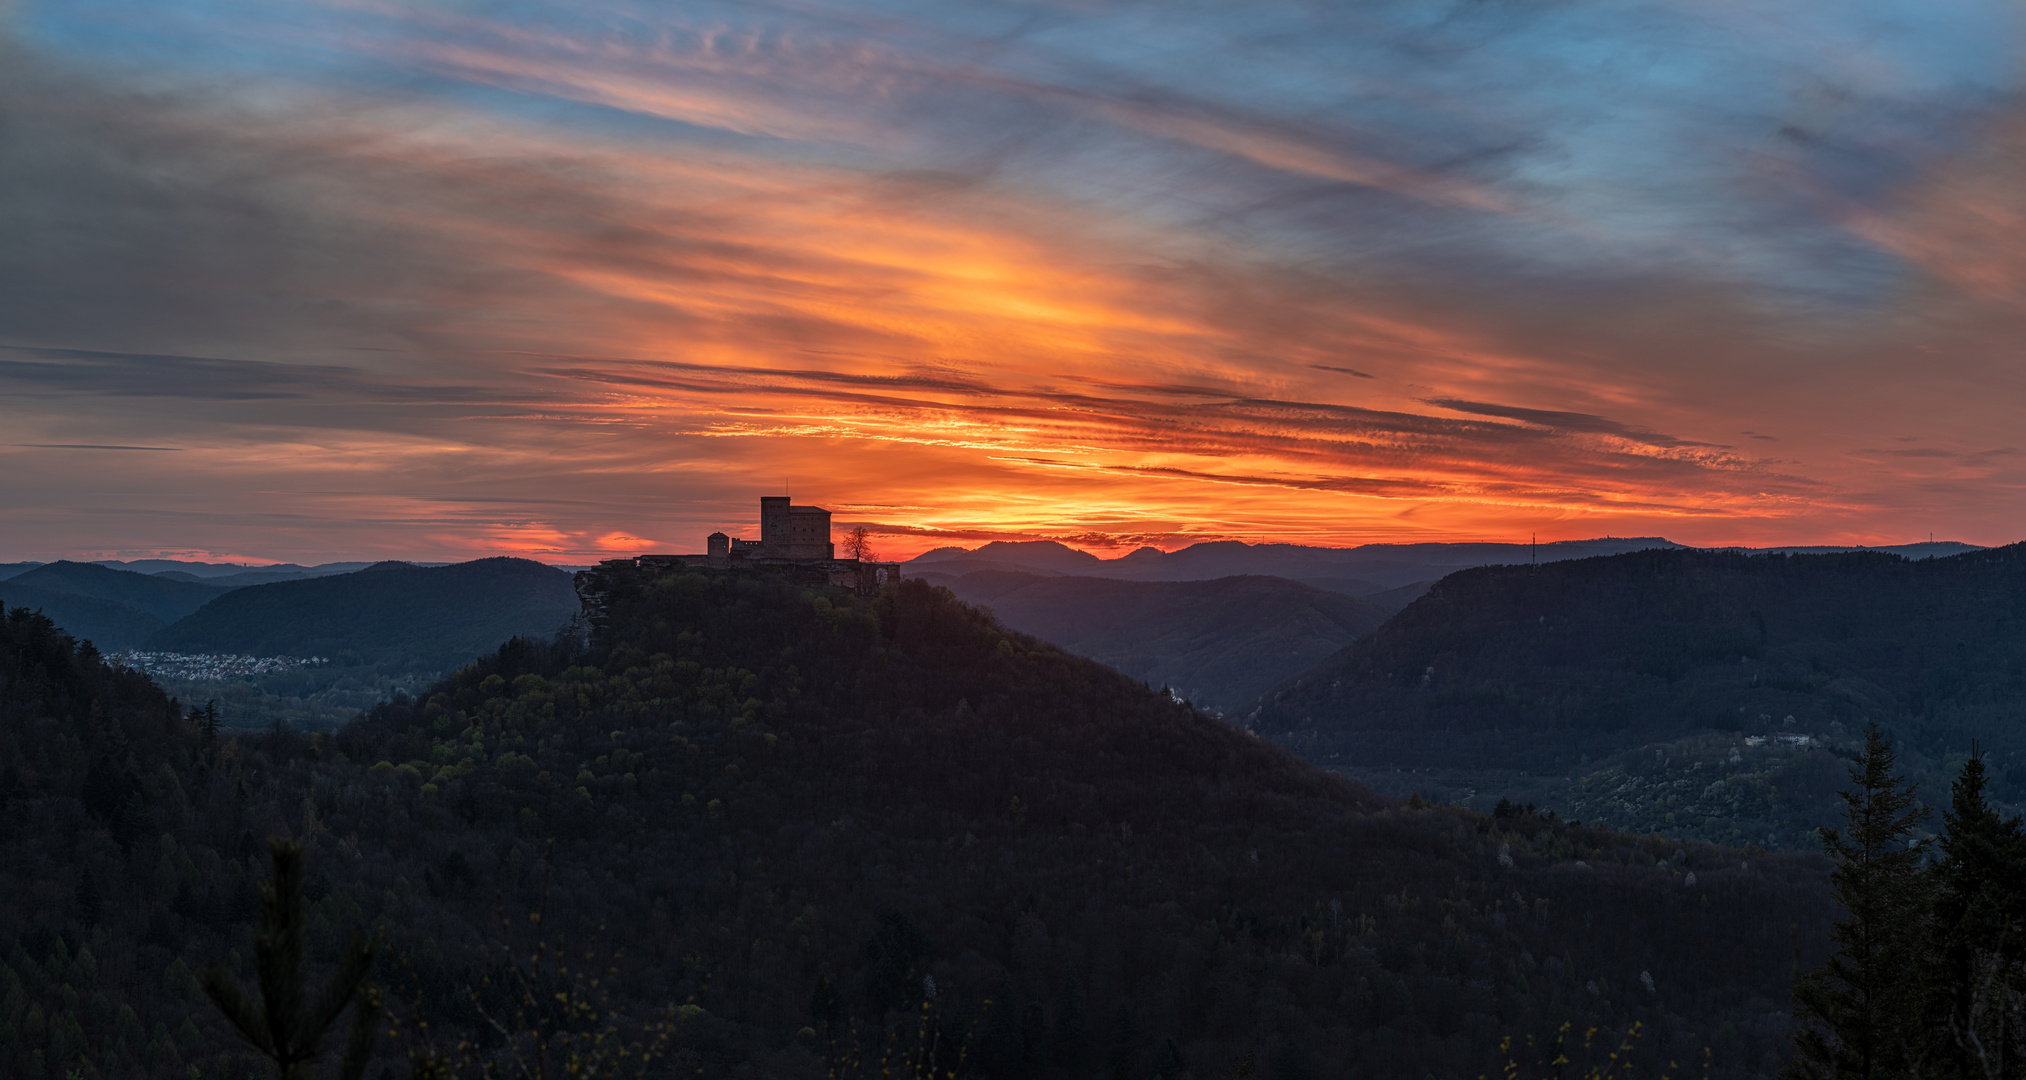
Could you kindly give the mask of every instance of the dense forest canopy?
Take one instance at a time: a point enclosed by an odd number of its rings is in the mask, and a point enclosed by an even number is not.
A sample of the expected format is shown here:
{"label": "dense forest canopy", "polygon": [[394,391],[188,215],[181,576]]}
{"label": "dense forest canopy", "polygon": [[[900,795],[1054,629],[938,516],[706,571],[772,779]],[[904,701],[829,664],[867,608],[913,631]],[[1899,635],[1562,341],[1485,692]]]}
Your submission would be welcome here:
{"label": "dense forest canopy", "polygon": [[1592,758],[1699,732],[1845,737],[1876,719],[1930,758],[1966,752],[1971,738],[1984,738],[2005,793],[2026,794],[2026,726],[2018,723],[2026,689],[2026,545],[1921,561],[1880,553],[1757,556],[1694,550],[1651,551],[1530,567],[1483,567],[1451,575],[1380,629],[1261,699],[1251,725],[1315,758],[1349,765],[1452,766],[1504,765],[1561,773]]}
{"label": "dense forest canopy", "polygon": [[122,602],[45,588],[12,580],[0,581],[0,610],[19,608],[40,612],[83,640],[92,641],[100,650],[113,651],[137,647],[166,625],[161,618]]}
{"label": "dense forest canopy", "polygon": [[1402,604],[1345,595],[1277,577],[1241,576],[1199,581],[1134,581],[987,570],[967,574],[946,583],[958,598],[987,607],[1006,625],[1108,665],[1151,686],[1166,687],[1193,704],[1221,715],[1239,713],[1266,691],[1383,623]]}
{"label": "dense forest canopy", "polygon": [[911,582],[871,598],[763,578],[686,571],[626,582],[598,640],[514,641],[419,696],[385,704],[331,737],[214,735],[137,676],[111,669],[36,615],[10,613],[0,663],[5,963],[0,972],[0,1070],[27,1076],[243,1076],[252,1063],[195,992],[192,970],[220,958],[242,976],[266,836],[296,836],[310,852],[313,960],[330,964],[351,927],[383,926],[389,1009],[483,1055],[512,964],[537,938],[625,945],[601,991],[622,1027],[675,1016],[667,1075],[822,1076],[835,1044],[877,1047],[925,1002],[968,1076],[1232,1076],[1246,1060],[1277,1076],[1473,1075],[1497,1069],[1500,1039],[1643,1023],[1642,1062],[1713,1054],[1713,1076],[1769,1076],[1786,1054],[1784,1004],[1794,962],[1820,956],[1830,915],[1821,860],[1622,836],[1518,811],[1496,817],[1382,799],[1107,669],[1006,629],[942,591]]}
{"label": "dense forest canopy", "polygon": [[518,634],[549,635],[575,615],[578,605],[567,573],[529,560],[500,557],[442,566],[384,563],[348,574],[256,585],[232,591],[150,638],[149,647],[176,651],[334,657],[416,671],[444,671]]}
{"label": "dense forest canopy", "polygon": [[87,563],[60,561],[38,567],[10,578],[11,587],[26,586],[100,599],[127,605],[160,620],[165,625],[182,618],[231,589],[227,586],[144,574]]}

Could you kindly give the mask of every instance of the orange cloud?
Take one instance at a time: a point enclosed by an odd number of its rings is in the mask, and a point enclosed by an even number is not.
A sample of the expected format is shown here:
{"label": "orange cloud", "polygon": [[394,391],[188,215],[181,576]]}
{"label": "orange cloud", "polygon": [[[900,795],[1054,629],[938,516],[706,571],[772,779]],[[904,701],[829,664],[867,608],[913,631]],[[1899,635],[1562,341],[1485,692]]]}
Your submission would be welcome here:
{"label": "orange cloud", "polygon": [[[118,517],[122,550],[148,540],[309,558],[340,554],[471,555],[508,550],[568,563],[635,549],[696,549],[708,530],[751,531],[755,496],[780,487],[884,533],[889,556],[981,537],[1057,537],[1097,548],[1235,537],[1312,543],[1648,534],[1712,543],[1905,539],[1940,509],[1961,538],[2001,542],[2018,526],[1990,505],[2026,480],[2004,437],[2020,388],[1970,402],[1945,379],[1902,367],[1928,331],[1902,307],[1811,321],[1703,281],[1501,299],[1449,282],[1330,266],[1015,179],[885,170],[747,143],[666,142],[404,104],[295,121],[203,104],[52,99],[39,108],[206,178],[259,177],[244,217],[308,230],[300,245],[257,260],[226,250],[200,265],[137,263],[154,291],[203,280],[241,304],[205,320],[37,337],[0,354],[11,445],[0,459],[17,476],[10,509],[54,553]],[[669,57],[514,40],[506,29],[460,25],[419,55],[462,76],[739,132],[817,138],[826,121],[763,87],[754,42],[697,38],[665,79]],[[2018,228],[2004,143],[1869,228],[1967,296],[1955,373],[1994,367],[2023,269],[1977,236]],[[1368,160],[1309,131],[1220,114],[1086,102],[1118,123],[1290,173],[1397,192],[1429,205],[1526,218],[1535,212],[1490,187]],[[173,445],[112,475],[58,444]],[[850,81],[878,64],[829,55],[805,77]],[[1903,430],[1955,443],[1915,456],[1882,441]],[[891,130],[831,133],[879,143]],[[548,50],[538,64],[504,45]]]}
{"label": "orange cloud", "polygon": [[2026,114],[2016,109],[1993,124],[1962,158],[1951,162],[1901,196],[1892,207],[1854,214],[1854,229],[1922,266],[1932,276],[1977,300],[2026,307],[2026,184],[2021,183],[2022,170],[2026,170]]}

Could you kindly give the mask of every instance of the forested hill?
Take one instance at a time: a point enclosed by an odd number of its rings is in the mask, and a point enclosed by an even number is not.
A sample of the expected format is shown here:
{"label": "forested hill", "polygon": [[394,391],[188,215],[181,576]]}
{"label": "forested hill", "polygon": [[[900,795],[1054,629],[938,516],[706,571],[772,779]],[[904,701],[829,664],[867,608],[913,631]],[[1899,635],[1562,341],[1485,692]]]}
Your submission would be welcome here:
{"label": "forested hill", "polygon": [[1381,800],[1110,670],[1004,629],[943,591],[911,583],[872,599],[744,577],[685,572],[620,593],[606,639],[581,656],[514,650],[465,671],[419,702],[386,707],[346,731],[334,747],[355,762],[379,761],[377,786],[344,798],[372,813],[330,810],[333,833],[358,828],[360,850],[391,849],[412,866],[469,865],[474,879],[462,910],[477,922],[503,879],[512,902],[533,905],[538,844],[557,840],[552,912],[621,929],[633,962],[623,991],[643,1002],[692,996],[714,1018],[690,1043],[707,1075],[731,1075],[741,1055],[777,1075],[821,1075],[811,991],[827,977],[838,995],[837,1028],[871,1033],[910,1014],[930,975],[950,1032],[975,1034],[968,1067],[990,1077],[1150,1075],[1170,1039],[1194,1076],[1231,1076],[1248,1050],[1286,1075],[1390,1077],[1487,1073],[1502,1036],[1647,1022],[1650,1053],[1683,1059],[1711,1039],[1721,1075],[1767,1075],[1785,1048],[1780,1023],[1795,946],[1815,954],[1828,920],[1820,861],[1628,839],[1533,818],[1502,821]]}
{"label": "forested hill", "polygon": [[1454,573],[1379,629],[1265,697],[1250,723],[1318,759],[1347,765],[1500,766],[1562,771],[1587,758],[1702,730],[1838,738],[1875,718],[1932,758],[1966,750],[1971,738],[1982,739],[2011,799],[2026,789],[2026,727],[2018,724],[2018,703],[2026,694],[2026,544],[1918,562],[1880,553],[1757,556],[1688,550],[1652,551],[1532,567],[1487,567]]}
{"label": "forested hill", "polygon": [[827,1031],[876,1059],[885,1030],[909,1031],[932,976],[934,1029],[965,1050],[964,1076],[1231,1076],[1250,1054],[1260,1075],[1473,1075],[1494,1071],[1500,1038],[1646,1023],[1641,1060],[1688,1059],[1710,1044],[1718,1076],[1769,1075],[1785,1052],[1782,1013],[1796,948],[1812,963],[1829,919],[1820,860],[1633,839],[1526,815],[1501,819],[1380,799],[1103,667],[1006,630],[942,592],[913,582],[877,597],[690,571],[621,590],[606,639],[587,645],[514,642],[416,699],[388,703],[332,737],[205,737],[134,676],[116,674],[27,613],[11,616],[1,664],[7,832],[0,839],[2,1073],[101,1076],[239,1075],[216,1056],[234,1045],[193,992],[190,969],[246,950],[262,836],[293,833],[312,849],[313,954],[328,963],[348,926],[386,927],[392,1006],[451,1046],[461,1033],[489,1045],[477,1008],[503,1015],[534,933],[580,947],[599,929],[627,953],[599,984],[622,1032],[663,1007],[678,1007],[671,1075],[823,1077]]}
{"label": "forested hill", "polygon": [[148,614],[164,624],[173,623],[229,591],[228,587],[201,582],[183,581],[79,562],[60,561],[35,568],[13,578],[10,587],[28,586],[123,604]]}
{"label": "forested hill", "polygon": [[1280,578],[1245,576],[1202,581],[1137,581],[986,570],[965,575],[947,583],[959,598],[989,607],[1004,624],[1109,665],[1154,687],[1169,687],[1186,701],[1220,714],[1237,714],[1281,681],[1309,667],[1385,621],[1401,605],[1390,597],[1353,597]]}
{"label": "forested hill", "polygon": [[490,558],[452,565],[424,567],[401,563],[380,564],[348,574],[254,585],[233,590],[149,638],[148,647],[176,651],[329,657],[342,663],[377,663],[423,672],[439,672],[461,665],[518,633],[548,637],[578,611],[568,573],[521,558]]}
{"label": "forested hill", "polygon": [[163,620],[130,605],[111,600],[48,589],[9,580],[0,582],[0,610],[19,608],[40,611],[78,637],[113,651],[137,646],[164,627]]}

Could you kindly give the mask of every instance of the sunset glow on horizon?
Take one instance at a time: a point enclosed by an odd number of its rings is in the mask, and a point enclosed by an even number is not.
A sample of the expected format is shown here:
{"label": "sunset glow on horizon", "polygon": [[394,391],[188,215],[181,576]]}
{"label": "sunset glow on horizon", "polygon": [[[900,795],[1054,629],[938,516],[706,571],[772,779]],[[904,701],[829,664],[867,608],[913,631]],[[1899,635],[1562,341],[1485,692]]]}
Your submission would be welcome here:
{"label": "sunset glow on horizon", "polygon": [[1325,544],[1655,535],[1689,544],[2004,543],[2026,538],[2026,15],[2012,2],[1367,6],[844,2],[776,5],[312,0],[286,4],[20,0],[0,9],[0,558],[453,559],[512,553],[566,564],[639,551],[697,551],[710,530],[754,535],[759,495],[786,492],[874,530],[883,557],[996,539],[1054,539],[1106,555],[1220,539]]}

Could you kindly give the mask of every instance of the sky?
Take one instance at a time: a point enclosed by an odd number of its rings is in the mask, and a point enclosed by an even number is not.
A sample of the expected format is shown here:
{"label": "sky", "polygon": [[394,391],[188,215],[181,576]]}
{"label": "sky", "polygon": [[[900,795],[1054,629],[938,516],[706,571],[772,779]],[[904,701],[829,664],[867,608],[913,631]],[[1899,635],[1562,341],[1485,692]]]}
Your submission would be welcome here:
{"label": "sky", "polygon": [[1056,539],[1108,555],[1212,539],[1330,544],[1651,535],[1694,544],[2014,542],[2026,528],[2026,8],[2012,0],[1465,0],[1461,2],[704,0],[0,0],[0,559],[153,557],[299,561],[518,554],[564,564],[638,552],[701,550],[704,533],[757,534],[757,497],[782,491],[872,529],[883,556],[996,539]]}

